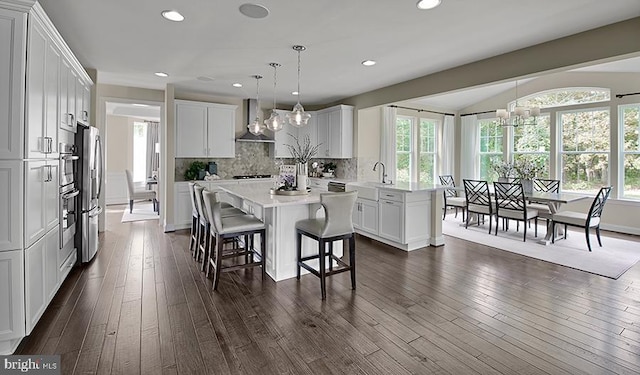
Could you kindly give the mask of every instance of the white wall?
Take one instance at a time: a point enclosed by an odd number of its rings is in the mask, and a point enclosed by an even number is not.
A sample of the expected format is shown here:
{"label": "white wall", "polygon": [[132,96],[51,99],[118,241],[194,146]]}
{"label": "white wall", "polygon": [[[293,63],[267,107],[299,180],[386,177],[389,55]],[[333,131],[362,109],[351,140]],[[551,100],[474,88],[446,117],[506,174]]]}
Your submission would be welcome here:
{"label": "white wall", "polygon": [[133,164],[133,125],[134,119],[129,117],[108,115],[106,122],[106,134],[107,140],[105,150],[106,175],[105,190],[105,201],[107,205],[114,204],[122,204],[127,203],[127,184],[125,174],[125,169],[132,170]]}

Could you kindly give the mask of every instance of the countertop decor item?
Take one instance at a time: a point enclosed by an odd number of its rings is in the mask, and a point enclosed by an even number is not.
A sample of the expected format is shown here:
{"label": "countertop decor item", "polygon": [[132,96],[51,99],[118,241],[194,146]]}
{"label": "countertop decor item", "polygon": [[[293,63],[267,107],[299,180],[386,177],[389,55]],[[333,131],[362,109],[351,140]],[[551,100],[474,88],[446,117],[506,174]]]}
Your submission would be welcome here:
{"label": "countertop decor item", "polygon": [[[184,178],[188,181],[192,180],[201,179],[204,178],[205,172],[205,170],[207,166],[204,162],[199,161],[195,161],[190,164],[189,168],[185,171]],[[201,171],[202,173],[202,178],[200,177]]]}
{"label": "countertop decor item", "polygon": [[285,144],[296,163],[305,164],[309,162],[311,158],[317,154],[318,150],[320,144],[311,147],[311,143],[309,135],[306,135],[303,140],[301,145],[298,138],[292,134],[288,133],[288,135],[294,139],[296,145]]}
{"label": "countertop decor item", "polygon": [[310,188],[308,188],[304,190],[283,190],[271,188],[270,190],[270,194],[273,195],[295,196],[304,195],[308,195],[310,192]]}

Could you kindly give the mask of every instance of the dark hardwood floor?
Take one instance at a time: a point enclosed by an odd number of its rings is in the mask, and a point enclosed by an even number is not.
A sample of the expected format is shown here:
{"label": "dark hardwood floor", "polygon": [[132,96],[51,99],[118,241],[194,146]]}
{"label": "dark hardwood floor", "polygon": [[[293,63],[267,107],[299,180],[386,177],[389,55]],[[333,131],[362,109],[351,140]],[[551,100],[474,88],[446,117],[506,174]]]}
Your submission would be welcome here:
{"label": "dark hardwood floor", "polygon": [[[357,242],[357,290],[351,292],[348,272],[331,277],[327,284],[327,300],[321,302],[319,280],[311,275],[276,283],[269,279],[262,283],[258,269],[223,274],[218,293],[212,293],[210,282],[189,255],[187,230],[163,235],[156,221],[120,223],[123,207],[108,207],[106,232],[101,236],[101,248],[95,260],[87,266],[74,268],[29,338],[25,339],[16,354],[61,354],[63,374],[111,373],[180,374],[346,374],[640,374],[640,263],[636,265],[616,281],[449,237],[445,246],[406,253],[360,237]],[[638,237],[622,236],[637,241]]]}

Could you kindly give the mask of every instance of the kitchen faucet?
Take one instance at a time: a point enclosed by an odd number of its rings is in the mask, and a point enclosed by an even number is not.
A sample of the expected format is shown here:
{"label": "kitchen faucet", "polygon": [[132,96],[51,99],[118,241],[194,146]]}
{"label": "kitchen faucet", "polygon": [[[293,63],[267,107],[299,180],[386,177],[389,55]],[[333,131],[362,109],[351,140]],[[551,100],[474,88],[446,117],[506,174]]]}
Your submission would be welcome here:
{"label": "kitchen faucet", "polygon": [[386,173],[386,169],[385,164],[379,161],[374,164],[373,171],[376,171],[376,167],[377,167],[379,163],[382,167],[382,184],[390,183],[392,181],[386,181],[387,174]]}

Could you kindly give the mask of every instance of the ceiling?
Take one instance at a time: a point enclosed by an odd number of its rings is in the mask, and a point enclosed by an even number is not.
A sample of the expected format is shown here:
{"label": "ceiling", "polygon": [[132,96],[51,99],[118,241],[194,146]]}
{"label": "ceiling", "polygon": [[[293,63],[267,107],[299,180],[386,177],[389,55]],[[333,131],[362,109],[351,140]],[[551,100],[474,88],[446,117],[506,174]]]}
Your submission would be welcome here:
{"label": "ceiling", "polygon": [[[269,9],[270,14],[264,19],[248,18],[238,11],[245,0],[206,1],[148,0],[85,0],[38,0],[84,67],[97,69],[99,83],[158,89],[163,90],[169,82],[181,90],[244,98],[255,97],[255,74],[261,74],[261,98],[273,100],[273,69],[267,64],[274,61],[283,65],[278,71],[277,99],[279,103],[295,103],[297,54],[290,48],[295,44],[304,44],[308,49],[302,53],[301,96],[302,104],[324,104],[457,66],[605,25],[640,16],[640,2],[636,0],[616,0],[614,6],[603,0],[541,0],[526,3],[510,0],[443,0],[440,6],[432,10],[417,10],[414,0],[349,0],[345,1],[277,0],[261,0],[260,4]],[[160,14],[167,9],[176,9],[186,17],[182,23],[164,20]],[[373,67],[364,67],[360,63],[368,58],[378,62]],[[153,72],[167,72],[169,77],[159,78]],[[238,89],[230,85],[239,81],[245,87]]]}

